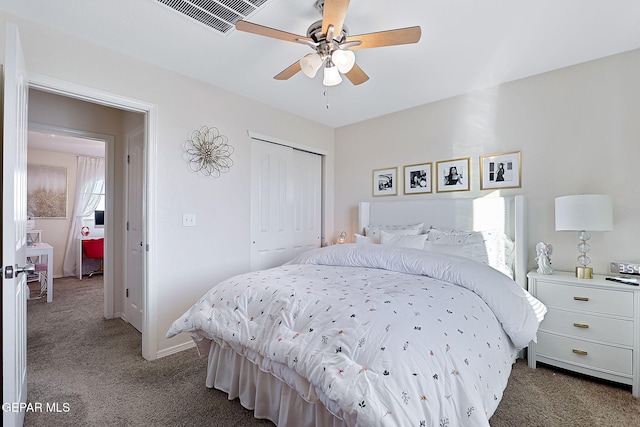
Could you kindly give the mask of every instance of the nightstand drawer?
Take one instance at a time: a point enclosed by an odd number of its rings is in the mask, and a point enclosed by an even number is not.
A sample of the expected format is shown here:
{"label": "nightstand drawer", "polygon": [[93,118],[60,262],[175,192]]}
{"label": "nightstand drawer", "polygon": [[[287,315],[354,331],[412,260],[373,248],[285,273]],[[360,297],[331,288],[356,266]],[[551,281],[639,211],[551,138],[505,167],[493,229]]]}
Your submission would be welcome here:
{"label": "nightstand drawer", "polygon": [[633,347],[633,320],[628,320],[608,318],[581,313],[565,311],[553,308],[549,308],[547,313],[543,321],[540,326],[540,330],[564,334],[573,336],[577,338],[596,340],[609,343]]}
{"label": "nightstand drawer", "polygon": [[633,297],[633,293],[608,289],[599,289],[590,287],[571,285],[564,285],[540,280],[537,283],[537,298],[544,302],[545,305],[612,315],[630,317],[634,317]]}
{"label": "nightstand drawer", "polygon": [[626,349],[579,340],[555,335],[544,332],[539,332],[536,347],[536,353],[540,356],[544,356],[558,360],[577,364],[627,375],[633,375],[633,351],[630,349]]}

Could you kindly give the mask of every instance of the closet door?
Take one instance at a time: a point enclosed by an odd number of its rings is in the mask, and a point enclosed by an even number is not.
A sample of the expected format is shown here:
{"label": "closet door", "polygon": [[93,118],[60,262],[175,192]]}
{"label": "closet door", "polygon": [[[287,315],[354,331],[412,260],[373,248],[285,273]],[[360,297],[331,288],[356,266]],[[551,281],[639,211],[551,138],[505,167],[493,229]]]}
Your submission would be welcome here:
{"label": "closet door", "polygon": [[293,195],[293,213],[292,226],[293,230],[292,243],[293,256],[304,251],[321,246],[322,182],[322,156],[315,154],[297,150],[293,150],[293,166],[294,170]]}
{"label": "closet door", "polygon": [[308,248],[321,246],[321,156],[297,150],[285,146],[253,140],[252,144],[251,209],[251,269],[256,270],[274,267],[289,261],[297,253]]}

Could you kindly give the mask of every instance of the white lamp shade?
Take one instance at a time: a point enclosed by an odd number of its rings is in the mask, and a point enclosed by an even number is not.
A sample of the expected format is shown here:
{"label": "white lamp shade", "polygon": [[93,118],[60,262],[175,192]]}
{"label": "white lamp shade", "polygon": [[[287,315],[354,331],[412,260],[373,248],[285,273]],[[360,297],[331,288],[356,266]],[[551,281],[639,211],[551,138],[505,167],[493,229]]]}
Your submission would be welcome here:
{"label": "white lamp shade", "polygon": [[339,84],[343,81],[337,68],[335,65],[328,63],[324,69],[324,73],[323,84],[326,86],[334,86]]}
{"label": "white lamp shade", "polygon": [[346,73],[350,71],[353,67],[355,63],[355,55],[353,51],[347,50],[338,49],[333,52],[332,56],[332,60],[338,69],[342,73]]}
{"label": "white lamp shade", "polygon": [[317,53],[314,53],[305,55],[300,61],[300,65],[302,70],[307,77],[313,78],[316,76],[317,72],[321,66],[323,61],[322,57]]}
{"label": "white lamp shade", "polygon": [[607,195],[574,195],[555,198],[555,222],[557,231],[611,231],[613,226],[612,198]]}

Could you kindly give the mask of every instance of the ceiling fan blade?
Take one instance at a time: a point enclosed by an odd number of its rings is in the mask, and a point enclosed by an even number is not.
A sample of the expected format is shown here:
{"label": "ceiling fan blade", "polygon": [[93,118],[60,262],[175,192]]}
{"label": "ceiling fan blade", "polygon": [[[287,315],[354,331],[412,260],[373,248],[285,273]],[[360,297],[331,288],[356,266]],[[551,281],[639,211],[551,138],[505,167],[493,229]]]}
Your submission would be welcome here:
{"label": "ceiling fan blade", "polygon": [[421,37],[421,28],[418,26],[404,28],[358,35],[350,36],[346,38],[345,42],[359,41],[363,42],[359,45],[349,48],[353,50],[397,45],[415,43],[419,41]]}
{"label": "ceiling fan blade", "polygon": [[328,31],[329,24],[334,26],[334,36],[340,36],[350,1],[351,0],[325,0],[323,8],[322,33],[326,35]]}
{"label": "ceiling fan blade", "polygon": [[291,42],[298,42],[298,40],[305,40],[310,42],[314,41],[308,37],[286,32],[257,24],[246,21],[240,20],[236,22],[236,29],[240,31],[251,33],[264,36]]}
{"label": "ceiling fan blade", "polygon": [[357,85],[361,84],[369,80],[369,77],[356,63],[351,70],[344,75],[350,80],[352,84]]}
{"label": "ceiling fan blade", "polygon": [[274,75],[274,79],[279,80],[286,80],[290,78],[301,70],[301,68],[300,61],[297,61],[291,65],[275,76]]}

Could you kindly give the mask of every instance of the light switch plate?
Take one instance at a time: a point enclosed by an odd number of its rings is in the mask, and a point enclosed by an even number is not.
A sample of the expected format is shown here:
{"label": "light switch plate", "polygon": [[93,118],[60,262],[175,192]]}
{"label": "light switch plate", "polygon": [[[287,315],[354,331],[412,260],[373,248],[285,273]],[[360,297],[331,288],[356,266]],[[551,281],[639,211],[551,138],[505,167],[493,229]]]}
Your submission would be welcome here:
{"label": "light switch plate", "polygon": [[183,214],[183,227],[195,227],[196,225],[196,214]]}

